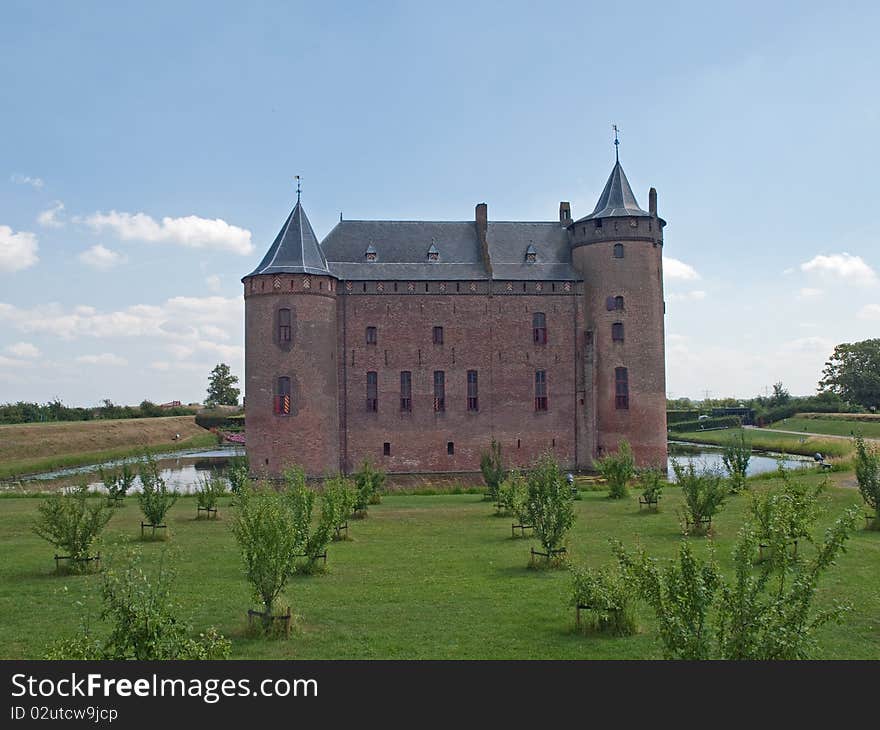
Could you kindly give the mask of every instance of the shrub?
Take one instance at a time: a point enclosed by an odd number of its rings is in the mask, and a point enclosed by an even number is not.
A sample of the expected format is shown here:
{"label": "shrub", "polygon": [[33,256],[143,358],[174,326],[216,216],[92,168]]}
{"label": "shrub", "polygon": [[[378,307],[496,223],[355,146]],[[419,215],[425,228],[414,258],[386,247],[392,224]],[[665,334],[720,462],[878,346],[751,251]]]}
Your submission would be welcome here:
{"label": "shrub", "polygon": [[147,454],[139,465],[138,471],[143,490],[137,494],[140,507],[148,524],[155,526],[162,525],[168,511],[178,499],[177,491],[169,490],[165,481],[161,476],[158,464],[152,456]]}
{"label": "shrub", "polygon": [[238,507],[232,528],[234,536],[240,548],[246,578],[250,582],[254,596],[262,604],[264,630],[271,627],[271,616],[278,600],[295,568],[296,555],[302,552],[302,534],[297,528],[297,520],[288,494],[269,490],[255,491],[251,486],[245,486],[238,496]]}
{"label": "shrub", "polygon": [[574,518],[571,490],[554,459],[546,454],[538,460],[527,476],[527,496],[525,511],[527,523],[533,526],[535,535],[540,541],[543,548],[549,553],[560,549],[566,534],[573,524]]}
{"label": "shrub", "polygon": [[249,483],[249,466],[247,456],[238,456],[230,459],[226,471],[227,479],[229,480],[230,488],[233,494],[237,494]]}
{"label": "shrub", "polygon": [[684,517],[686,534],[707,534],[710,530],[711,520],[721,509],[728,495],[729,491],[721,474],[705,467],[698,472],[693,462],[688,462],[685,467],[673,458],[672,464],[678,485],[681,489],[684,500]]}
{"label": "shrub", "polygon": [[655,508],[659,510],[659,500],[666,482],[667,475],[664,471],[654,468],[646,468],[638,471],[639,484],[642,490],[642,498],[648,504],[654,504]]}
{"label": "shrub", "polygon": [[313,530],[313,514],[315,494],[306,484],[304,471],[297,466],[284,471],[284,477],[287,484],[287,498],[292,512],[293,524],[292,528],[297,535],[297,541],[302,546],[295,557],[305,559],[297,561],[296,571],[303,573],[315,573],[318,559],[325,554],[334,527],[331,523],[332,514],[325,514]]}
{"label": "shrub", "polygon": [[526,506],[528,499],[528,484],[521,471],[515,469],[508,472],[506,477],[499,487],[498,494],[497,510],[500,515],[509,515],[514,517],[518,523],[523,525],[528,524],[528,516]]}
{"label": "shrub", "polygon": [[620,567],[592,569],[572,567],[572,605],[587,607],[590,620],[584,627],[603,633],[619,636],[631,635],[637,632],[634,611],[635,591]]}
{"label": "shrub", "polygon": [[746,488],[747,484],[746,480],[748,467],[751,457],[751,443],[747,438],[745,432],[740,432],[731,437],[723,447],[722,456],[722,462],[728,474],[731,493],[736,494]]}
{"label": "shrub", "polygon": [[180,616],[181,608],[172,599],[170,590],[175,573],[168,567],[164,556],[154,574],[149,574],[142,568],[140,553],[133,553],[124,566],[118,571],[112,568],[105,573],[101,591],[103,606],[100,618],[110,623],[110,633],[106,638],[97,639],[86,624],[79,636],[57,642],[50,647],[45,658],[59,660],[201,660],[230,658],[231,644],[212,627],[194,639],[191,635],[191,628]]}
{"label": "shrub", "polygon": [[341,528],[346,523],[353,510],[355,499],[355,494],[352,482],[340,474],[325,480],[321,507],[322,520],[326,520],[333,529],[333,540],[342,540]]}
{"label": "shrub", "polygon": [[371,504],[373,497],[379,493],[384,484],[386,476],[383,471],[375,469],[369,461],[365,460],[360,470],[354,474],[355,492],[355,500],[353,508],[353,517],[366,517],[369,504]]}
{"label": "shrub", "polygon": [[627,484],[636,474],[633,452],[627,440],[620,440],[616,454],[607,455],[597,460],[595,464],[598,471],[608,483],[609,493],[609,498],[618,499],[628,496]]}
{"label": "shrub", "polygon": [[490,451],[481,453],[480,466],[481,472],[487,487],[487,498],[497,503],[499,490],[502,483],[506,477],[506,471],[503,466],[501,451],[501,444],[492,439],[490,447]]}
{"label": "shrub", "polygon": [[124,462],[120,468],[106,469],[103,466],[99,467],[99,475],[107,491],[108,498],[117,503],[123,499],[132,486],[136,475],[134,470],[128,462]]}
{"label": "shrub", "polygon": [[198,506],[203,509],[208,509],[212,510],[216,509],[219,499],[227,494],[227,482],[223,477],[213,472],[201,477],[195,491]]}
{"label": "shrub", "polygon": [[867,444],[861,435],[855,439],[856,458],[855,463],[856,477],[860,494],[868,507],[874,511],[874,516],[871,522],[872,529],[880,530],[880,453],[876,447]]}
{"label": "shrub", "polygon": [[33,531],[70,558],[68,569],[73,572],[84,572],[88,564],[85,559],[90,557],[89,552],[112,516],[112,511],[103,500],[90,500],[87,484],[84,482],[67,493],[54,494],[42,501],[38,507],[38,517],[33,527]]}

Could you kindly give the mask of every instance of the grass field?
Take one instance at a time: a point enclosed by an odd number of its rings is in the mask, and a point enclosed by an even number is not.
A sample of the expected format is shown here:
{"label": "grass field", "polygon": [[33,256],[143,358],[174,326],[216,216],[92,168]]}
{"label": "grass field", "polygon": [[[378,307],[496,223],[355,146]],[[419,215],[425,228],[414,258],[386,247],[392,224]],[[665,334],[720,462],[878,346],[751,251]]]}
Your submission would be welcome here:
{"label": "grass field", "polygon": [[[363,520],[350,522],[351,541],[330,544],[327,574],[293,579],[284,596],[302,620],[302,630],[286,641],[245,638],[245,611],[253,605],[230,530],[231,507],[224,510],[219,521],[194,521],[195,499],[180,498],[169,516],[178,568],[176,595],[198,631],[212,624],[232,640],[234,658],[640,658],[661,656],[654,618],[640,605],[638,635],[616,639],[580,635],[574,631],[574,609],[568,605],[569,579],[565,571],[528,570],[529,539],[511,539],[510,518],[493,517],[493,506],[477,495],[467,495],[388,496]],[[26,498],[0,499],[0,546],[6,559],[0,565],[0,658],[39,658],[50,640],[74,634],[84,613],[97,614],[99,575],[61,577],[54,575],[53,548],[29,531],[39,500]],[[821,658],[880,658],[880,532],[857,531],[836,567],[821,581],[819,603],[828,607],[834,600],[851,600],[857,608],[842,624],[820,629]],[[568,546],[574,561],[596,566],[612,562],[607,540],[615,535],[631,548],[639,541],[657,556],[672,556],[681,539],[676,512],[680,496],[674,487],[666,489],[659,514],[640,513],[635,498],[614,502],[597,492],[585,492],[576,504],[577,518]],[[747,505],[747,497],[734,497],[717,520],[717,558],[729,573],[731,546]],[[113,554],[113,541],[137,535],[140,512],[130,497],[110,522],[104,554]],[[826,522],[859,499],[856,490],[831,488]],[[149,562],[157,560],[166,545],[146,542],[142,548]],[[705,554],[710,543],[704,538],[694,538],[699,554]]]}
{"label": "grass field", "polygon": [[0,426],[0,479],[8,479],[55,469],[93,464],[143,453],[145,448],[154,451],[208,446],[216,443],[216,437],[195,424],[194,415],[156,418],[25,424]]}
{"label": "grass field", "polygon": [[796,416],[773,423],[769,428],[791,431],[802,431],[815,433],[850,437],[860,433],[866,438],[880,438],[880,420],[852,420],[809,418],[801,418]]}
{"label": "grass field", "polygon": [[726,429],[722,430],[676,433],[675,439],[715,445],[723,445],[744,431],[754,448],[767,451],[772,451],[804,455],[812,455],[818,452],[830,457],[845,457],[852,453],[853,449],[852,445],[848,440],[805,436],[800,436],[795,434],[777,433],[753,429]]}

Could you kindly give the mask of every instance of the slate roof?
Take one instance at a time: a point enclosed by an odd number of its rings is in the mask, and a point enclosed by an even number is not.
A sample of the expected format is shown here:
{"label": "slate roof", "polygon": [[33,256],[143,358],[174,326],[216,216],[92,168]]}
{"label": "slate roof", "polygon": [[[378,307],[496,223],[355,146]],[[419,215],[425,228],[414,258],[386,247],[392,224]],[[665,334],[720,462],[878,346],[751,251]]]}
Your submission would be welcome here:
{"label": "slate roof", "polygon": [[597,218],[616,217],[647,217],[651,215],[639,207],[634,194],[621,165],[618,160],[614,166],[603,191],[594,210],[591,214],[580,219],[574,223]]}
{"label": "slate roof", "polygon": [[272,245],[257,268],[246,276],[251,276],[259,274],[290,273],[329,274],[327,262],[307,216],[298,200]]}

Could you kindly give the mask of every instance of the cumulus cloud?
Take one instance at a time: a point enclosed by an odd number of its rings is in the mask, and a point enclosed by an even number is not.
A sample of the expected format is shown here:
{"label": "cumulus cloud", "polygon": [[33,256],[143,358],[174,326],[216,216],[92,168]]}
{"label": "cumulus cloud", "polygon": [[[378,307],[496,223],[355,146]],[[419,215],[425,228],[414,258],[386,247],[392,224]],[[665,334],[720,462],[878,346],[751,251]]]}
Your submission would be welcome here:
{"label": "cumulus cloud", "polygon": [[177,218],[165,217],[160,222],[143,212],[133,213],[114,211],[105,214],[100,212],[83,218],[77,218],[78,222],[84,223],[96,231],[111,231],[122,240],[138,240],[150,242],[171,243],[191,248],[229,251],[241,255],[248,255],[254,252],[250,231],[230,224],[221,219],[206,219],[191,215]]}
{"label": "cumulus cloud", "polygon": [[58,228],[63,227],[64,222],[57,217],[61,214],[65,206],[61,201],[54,201],[51,207],[38,215],[37,220],[41,226],[51,228]]}
{"label": "cumulus cloud", "polygon": [[868,320],[880,320],[880,304],[868,304],[861,308],[857,315],[859,319]]}
{"label": "cumulus cloud", "polygon": [[20,342],[6,347],[6,351],[20,358],[35,358],[40,355],[40,351],[37,347],[30,343],[24,342]]}
{"label": "cumulus cloud", "polygon": [[205,280],[206,285],[211,292],[219,292],[221,288],[221,279],[219,275],[208,275]]}
{"label": "cumulus cloud", "polygon": [[33,177],[20,174],[13,174],[10,178],[11,182],[21,185],[28,185],[36,189],[40,189],[45,185],[44,180],[38,177]]}
{"label": "cumulus cloud", "polygon": [[0,225],[0,272],[15,272],[31,267],[39,261],[37,254],[38,246],[38,240],[35,234],[25,231],[15,232],[8,226]]}
{"label": "cumulus cloud", "polygon": [[663,270],[665,278],[675,280],[690,281],[697,280],[701,278],[697,271],[691,266],[677,259],[663,256]]}
{"label": "cumulus cloud", "polygon": [[99,244],[98,244],[80,253],[78,257],[81,262],[93,268],[104,271],[111,269],[125,260],[122,255]]}
{"label": "cumulus cloud", "polygon": [[102,354],[85,355],[79,356],[75,358],[75,362],[82,364],[87,364],[118,367],[127,365],[127,360],[113,353],[100,353]]}
{"label": "cumulus cloud", "polygon": [[706,298],[706,292],[701,290],[694,290],[689,292],[679,293],[671,293],[666,296],[666,300],[669,302],[684,301],[700,301]]}
{"label": "cumulus cloud", "polygon": [[877,283],[877,273],[860,257],[844,252],[839,254],[823,255],[818,255],[800,265],[800,269],[805,272],[812,273],[843,280],[849,283],[864,285],[872,285]]}
{"label": "cumulus cloud", "polygon": [[824,293],[822,289],[805,287],[800,289],[798,294],[799,298],[805,299],[810,298],[815,298],[820,296]]}

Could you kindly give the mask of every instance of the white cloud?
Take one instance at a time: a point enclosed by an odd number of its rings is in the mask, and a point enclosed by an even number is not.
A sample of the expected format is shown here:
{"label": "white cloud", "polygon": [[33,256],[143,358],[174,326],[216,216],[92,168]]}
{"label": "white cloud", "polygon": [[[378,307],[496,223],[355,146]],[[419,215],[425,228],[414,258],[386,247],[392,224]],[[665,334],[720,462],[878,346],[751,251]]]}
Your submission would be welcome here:
{"label": "white cloud", "polygon": [[683,301],[700,301],[706,298],[706,292],[701,290],[695,290],[683,293],[669,293],[666,297],[667,302]]}
{"label": "white cloud", "polygon": [[75,359],[76,363],[120,367],[128,364],[126,359],[111,353],[100,353],[102,354],[77,356]]}
{"label": "white cloud", "polygon": [[30,343],[24,342],[20,342],[6,347],[6,351],[18,357],[25,358],[35,358],[40,355],[40,351],[37,347]]}
{"label": "white cloud", "polygon": [[0,272],[13,272],[25,269],[36,264],[39,260],[37,255],[38,245],[38,239],[34,233],[23,231],[14,233],[10,227],[0,224]]}
{"label": "white cloud", "polygon": [[205,219],[193,215],[177,218],[165,217],[159,222],[143,212],[133,214],[125,212],[112,211],[106,214],[99,212],[87,217],[75,219],[98,231],[110,230],[123,240],[140,240],[150,242],[174,243],[185,247],[228,251],[241,255],[248,255],[254,252],[250,231],[230,224],[221,219]]}
{"label": "white cloud", "polygon": [[45,183],[41,178],[28,176],[19,174],[13,174],[10,178],[11,182],[22,185],[29,185],[34,188],[39,189],[43,187]]}
{"label": "white cloud", "polygon": [[690,281],[697,280],[701,278],[697,271],[691,266],[677,259],[663,256],[663,270],[665,278],[676,280]]}
{"label": "white cloud", "polygon": [[842,279],[848,282],[863,285],[872,285],[877,283],[877,273],[860,257],[844,252],[839,254],[825,255],[817,255],[812,259],[799,265],[802,271]]}
{"label": "white cloud", "polygon": [[779,347],[780,352],[788,354],[789,353],[795,354],[799,353],[806,354],[812,354],[821,353],[830,354],[834,347],[834,343],[830,340],[826,338],[815,336],[799,338],[782,343]]}
{"label": "white cloud", "polygon": [[121,263],[125,260],[122,255],[99,244],[97,244],[79,254],[78,257],[81,262],[93,268],[105,271],[110,269]]}
{"label": "white cloud", "polygon": [[37,220],[41,226],[51,228],[59,228],[64,226],[64,222],[59,220],[58,216],[64,209],[64,204],[60,201],[54,201],[51,207],[38,215]]}
{"label": "white cloud", "polygon": [[804,299],[809,298],[813,298],[818,297],[824,294],[824,292],[822,289],[806,287],[799,290],[798,297]]}
{"label": "white cloud", "polygon": [[880,320],[880,304],[868,304],[861,308],[857,315],[859,319],[868,320]]}
{"label": "white cloud", "polygon": [[221,279],[219,275],[211,275],[206,277],[205,281],[206,285],[210,291],[216,293],[220,291],[221,287]]}

